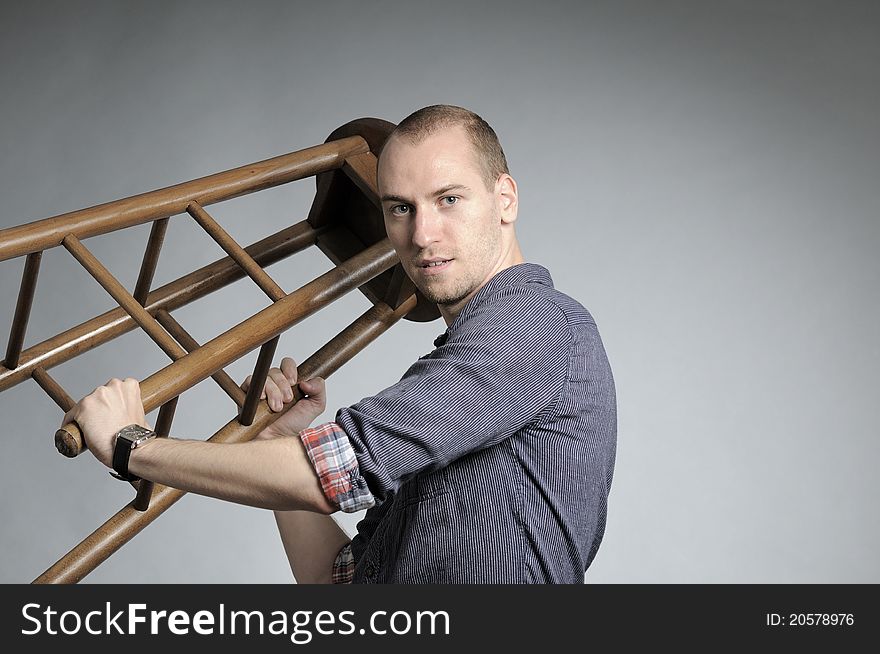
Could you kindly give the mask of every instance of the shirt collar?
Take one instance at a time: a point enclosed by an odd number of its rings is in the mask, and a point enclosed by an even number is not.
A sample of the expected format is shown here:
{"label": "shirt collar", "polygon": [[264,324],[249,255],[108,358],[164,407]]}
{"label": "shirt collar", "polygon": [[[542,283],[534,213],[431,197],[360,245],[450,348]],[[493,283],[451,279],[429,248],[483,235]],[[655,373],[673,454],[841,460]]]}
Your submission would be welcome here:
{"label": "shirt collar", "polygon": [[503,269],[488,281],[468,302],[450,326],[434,340],[435,347],[440,347],[446,342],[449,336],[464,319],[479,306],[487,296],[505,287],[522,285],[528,283],[537,283],[553,288],[553,281],[549,271],[545,267],[538,264],[525,262]]}

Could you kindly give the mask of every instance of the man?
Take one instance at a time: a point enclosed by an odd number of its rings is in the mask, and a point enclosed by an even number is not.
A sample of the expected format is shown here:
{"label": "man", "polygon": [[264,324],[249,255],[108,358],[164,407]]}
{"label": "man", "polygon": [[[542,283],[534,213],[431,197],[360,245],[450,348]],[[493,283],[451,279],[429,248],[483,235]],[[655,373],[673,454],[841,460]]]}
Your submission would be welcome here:
{"label": "man", "polygon": [[[443,104],[422,109],[402,121],[387,140],[379,159],[378,182],[387,233],[408,275],[426,297],[437,304],[448,327],[431,353],[419,359],[394,386],[337,412],[334,422],[307,427],[325,408],[325,389],[321,379],[298,382],[295,363],[288,358],[272,371],[263,391],[271,410],[282,411],[297,383],[306,396],[251,442],[232,445],[158,438],[130,451],[130,474],[189,491],[274,510],[295,577],[299,582],[420,583],[581,583],[602,539],[616,448],[616,404],[613,378],[594,320],[580,304],[554,289],[547,269],[524,261],[514,230],[518,210],[517,189],[494,131],[476,113]],[[146,425],[136,380],[114,380],[84,399],[64,418],[77,420],[94,455],[110,467],[118,431],[127,425]],[[351,542],[328,514],[369,508]]]}

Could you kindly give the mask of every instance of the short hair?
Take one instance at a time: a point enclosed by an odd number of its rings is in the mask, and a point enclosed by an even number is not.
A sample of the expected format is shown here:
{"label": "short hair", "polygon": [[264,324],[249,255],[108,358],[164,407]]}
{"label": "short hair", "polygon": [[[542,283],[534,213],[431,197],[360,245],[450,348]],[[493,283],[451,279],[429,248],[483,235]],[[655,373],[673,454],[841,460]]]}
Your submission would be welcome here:
{"label": "short hair", "polygon": [[500,174],[509,174],[507,160],[496,133],[484,119],[470,110],[455,105],[432,105],[417,110],[402,120],[390,134],[388,139],[394,136],[405,137],[413,144],[417,144],[427,137],[441,130],[456,126],[463,127],[470,139],[482,170],[484,181],[488,189],[492,189]]}

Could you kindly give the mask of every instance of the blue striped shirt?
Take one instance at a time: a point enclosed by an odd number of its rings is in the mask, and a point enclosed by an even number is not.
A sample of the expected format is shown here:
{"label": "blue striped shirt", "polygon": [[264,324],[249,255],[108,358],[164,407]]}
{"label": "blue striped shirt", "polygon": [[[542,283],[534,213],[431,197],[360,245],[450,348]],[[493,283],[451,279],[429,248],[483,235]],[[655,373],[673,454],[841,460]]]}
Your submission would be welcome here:
{"label": "blue striped shirt", "polygon": [[527,262],[502,270],[478,291],[435,344],[436,348],[413,364],[397,384],[338,412],[331,428],[340,438],[314,437],[302,432],[310,456],[319,469],[322,443],[331,460],[349,462],[321,479],[335,479],[332,501],[346,511],[370,506],[351,544],[339,555],[351,562],[354,583],[581,583],[603,537],[616,451],[616,399],[612,373],[595,323],[589,312],[576,301],[555,289],[547,269]]}

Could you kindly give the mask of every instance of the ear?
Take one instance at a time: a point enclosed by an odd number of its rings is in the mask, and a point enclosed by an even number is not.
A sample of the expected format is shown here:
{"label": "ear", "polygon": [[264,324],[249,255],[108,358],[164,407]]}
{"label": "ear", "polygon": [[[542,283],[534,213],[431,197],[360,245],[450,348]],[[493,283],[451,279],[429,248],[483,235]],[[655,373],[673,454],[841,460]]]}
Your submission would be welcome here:
{"label": "ear", "polygon": [[518,192],[516,182],[509,174],[503,173],[496,182],[495,187],[495,194],[499,207],[499,212],[503,223],[507,224],[511,224],[516,221],[518,212]]}

